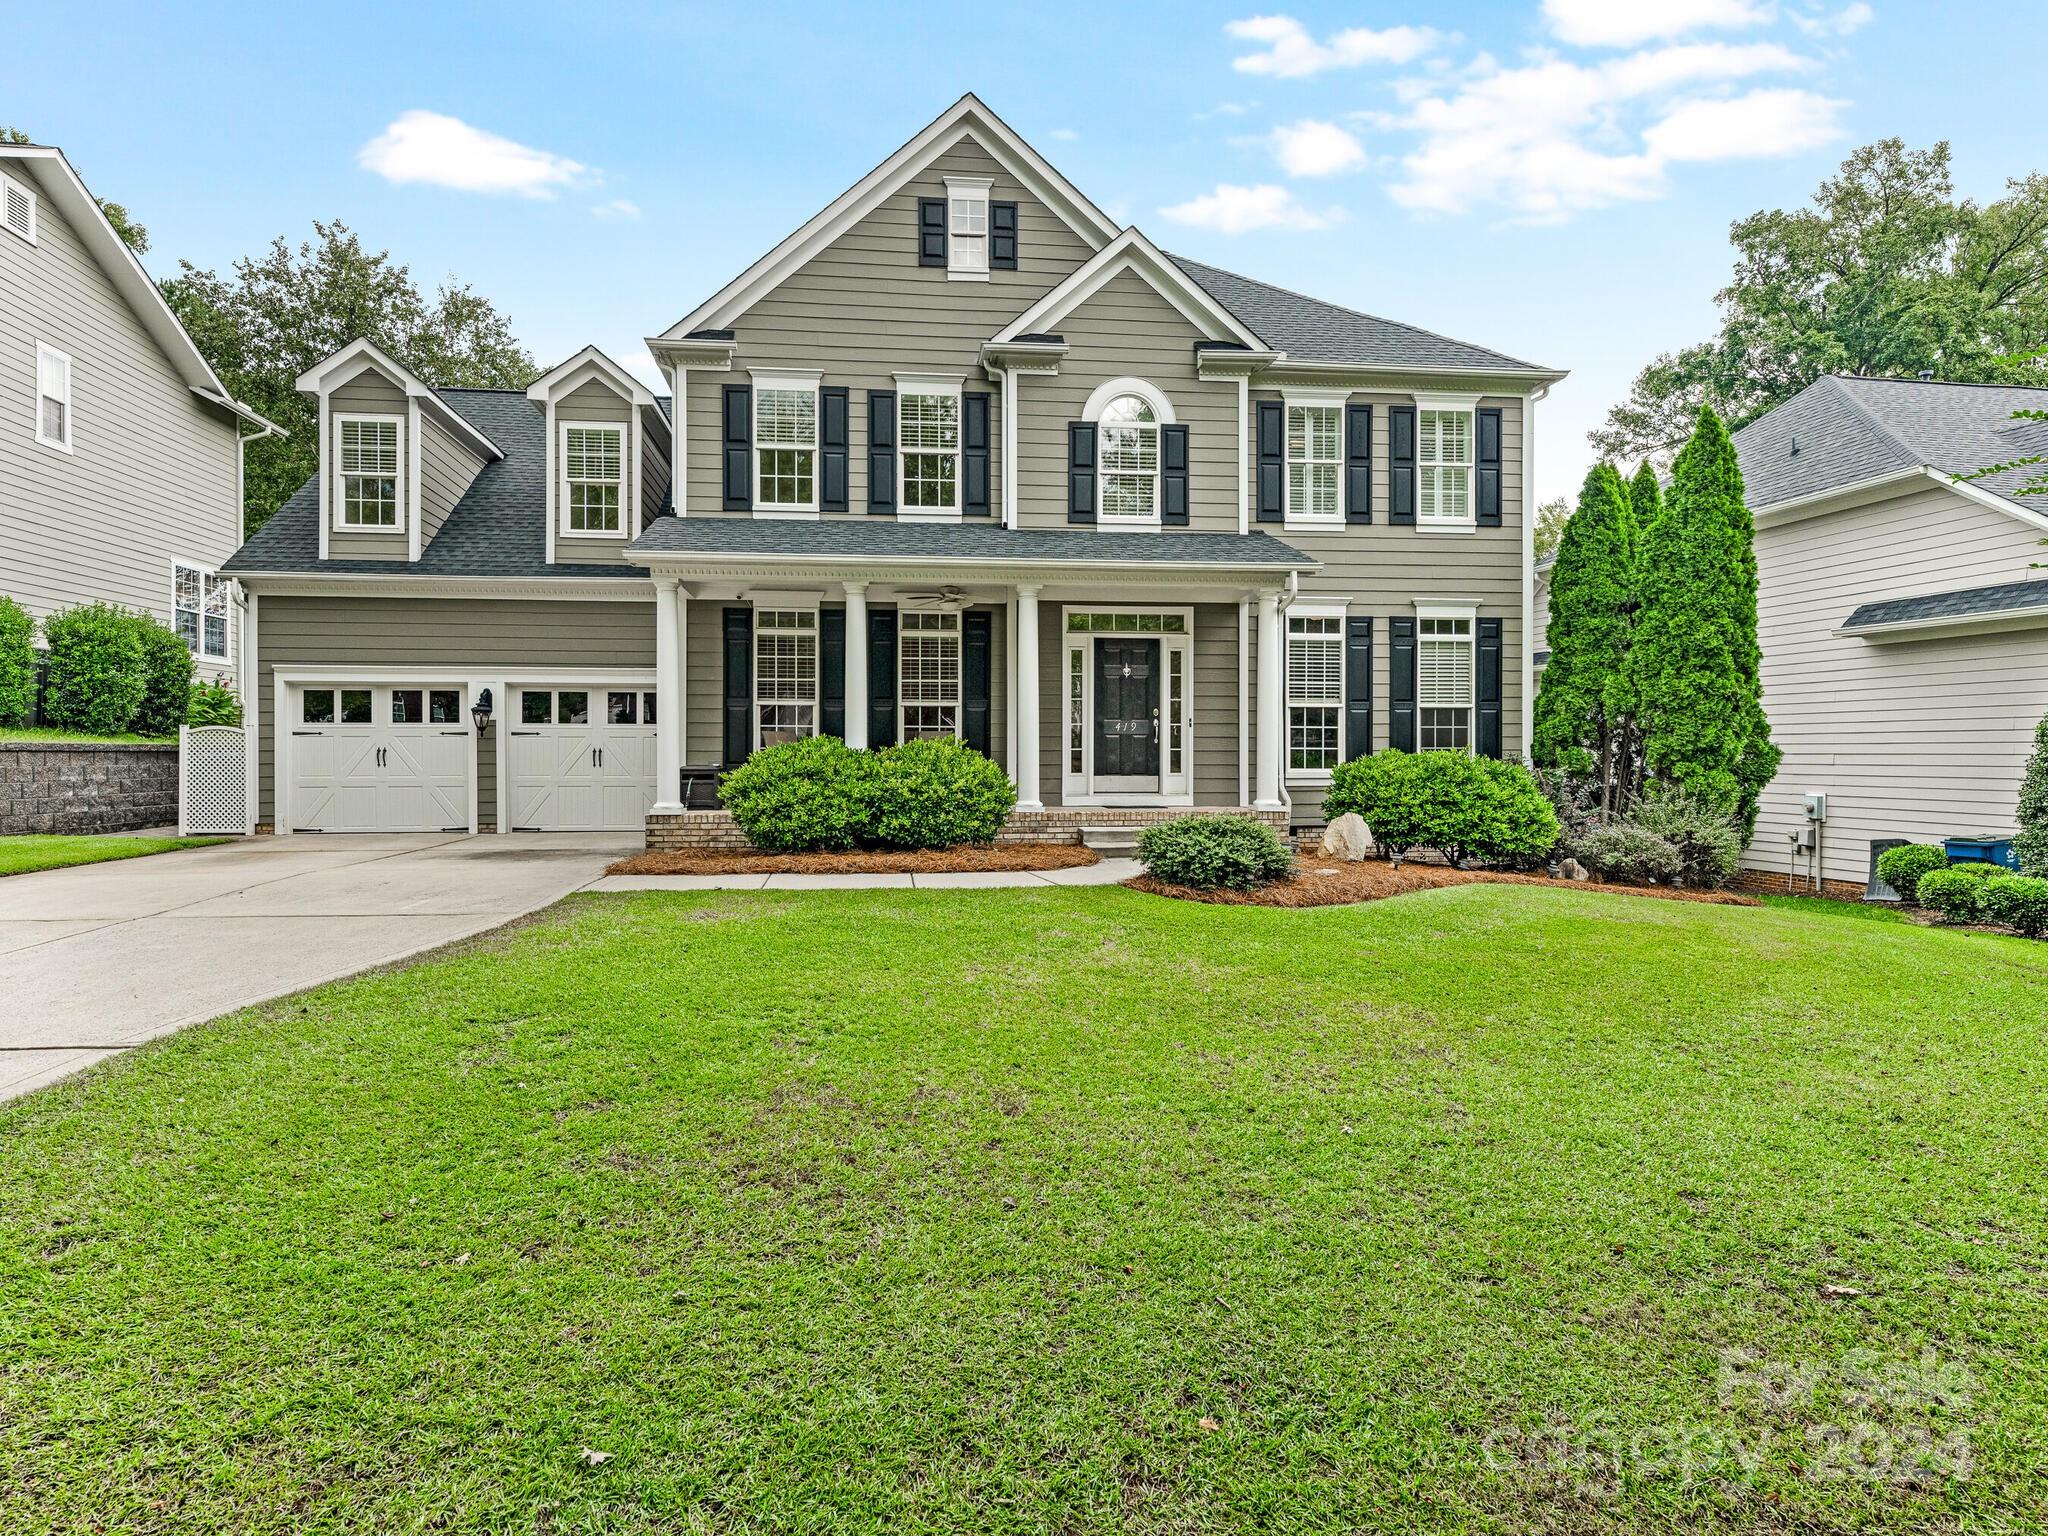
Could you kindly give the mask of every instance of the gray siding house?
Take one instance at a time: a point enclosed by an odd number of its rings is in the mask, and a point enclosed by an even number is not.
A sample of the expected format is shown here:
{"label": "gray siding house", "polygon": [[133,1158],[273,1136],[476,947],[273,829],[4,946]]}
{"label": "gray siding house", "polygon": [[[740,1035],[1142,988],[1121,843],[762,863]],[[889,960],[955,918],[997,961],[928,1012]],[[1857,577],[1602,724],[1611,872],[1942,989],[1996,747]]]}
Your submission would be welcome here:
{"label": "gray siding house", "polygon": [[246,424],[257,437],[275,429],[232,400],[59,150],[41,145],[0,145],[0,591],[37,617],[84,602],[106,601],[149,613],[184,635],[203,671],[224,675],[236,662],[233,583],[220,568],[242,542],[241,447]]}
{"label": "gray siding house", "polygon": [[1003,762],[1018,784],[1020,829],[1053,836],[1213,807],[1312,821],[1335,764],[1375,748],[1443,745],[1512,756],[1525,752],[1531,598],[1527,485],[1535,404],[1562,373],[1165,254],[1135,228],[1120,228],[974,97],[968,95],[716,294],[647,341],[670,386],[657,397],[594,348],[563,362],[523,393],[431,389],[361,342],[299,381],[321,401],[323,469],[227,565],[249,593],[250,684],[259,719],[261,818],[281,830],[645,828],[655,844],[692,834],[686,790],[765,744],[823,732],[862,746],[952,734]]}
{"label": "gray siding house", "polygon": [[[2048,409],[2048,391],[1826,376],[1734,436],[1756,532],[1764,705],[1784,759],[1762,802],[1748,868],[1863,890],[1874,840],[2012,834],[2020,775],[2048,699],[2048,521],[2041,499],[2016,495],[2030,469],[1959,482],[1984,467],[2048,453],[2048,423],[2014,418],[2015,411]],[[1828,797],[1816,851],[1799,850],[1807,794]]]}

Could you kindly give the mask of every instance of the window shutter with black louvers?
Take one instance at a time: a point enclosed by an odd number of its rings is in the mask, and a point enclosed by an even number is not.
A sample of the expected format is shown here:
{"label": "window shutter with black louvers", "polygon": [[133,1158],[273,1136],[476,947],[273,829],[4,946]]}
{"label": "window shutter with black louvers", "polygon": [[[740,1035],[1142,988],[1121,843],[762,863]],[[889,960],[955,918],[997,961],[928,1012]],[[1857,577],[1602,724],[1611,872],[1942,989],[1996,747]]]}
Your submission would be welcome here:
{"label": "window shutter with black louvers", "polygon": [[988,516],[991,512],[991,394],[984,392],[963,392],[961,406],[961,443],[962,453],[961,508],[965,516]]}
{"label": "window shutter with black louvers", "polygon": [[821,388],[819,397],[820,491],[820,510],[828,512],[849,511],[849,430],[850,396],[846,387]]}
{"label": "window shutter with black louvers", "polygon": [[919,198],[918,203],[918,259],[920,266],[947,266],[947,201],[942,198]]}
{"label": "window shutter with black louvers", "polygon": [[846,715],[845,680],[846,636],[846,611],[842,608],[825,608],[819,614],[819,643],[821,710],[820,734],[844,739]]}
{"label": "window shutter with black louvers", "polygon": [[1388,411],[1390,446],[1390,494],[1389,523],[1398,526],[1416,526],[1416,412],[1414,406],[1392,406]]}
{"label": "window shutter with black louvers", "polygon": [[1016,270],[1018,266],[1018,204],[1014,202],[991,202],[990,207],[990,267],[995,270]]}
{"label": "window shutter with black louvers", "polygon": [[992,659],[992,614],[985,610],[971,610],[963,615],[962,686],[962,739],[965,745],[986,756],[992,756],[991,731]]}
{"label": "window shutter with black louvers", "polygon": [[1497,408],[1484,408],[1476,411],[1476,524],[1481,527],[1502,527],[1502,411]]}
{"label": "window shutter with black louvers", "polygon": [[1261,401],[1257,403],[1256,428],[1257,471],[1256,517],[1259,522],[1279,522],[1284,520],[1285,441],[1285,406],[1279,401]]}
{"label": "window shutter with black louvers", "polygon": [[1415,618],[1393,617],[1389,621],[1390,663],[1390,721],[1389,746],[1395,750],[1414,751],[1416,743],[1417,647]]}
{"label": "window shutter with black louvers", "polygon": [[751,505],[751,471],[752,441],[751,388],[743,385],[723,386],[722,397],[723,490],[723,510],[748,510]]}
{"label": "window shutter with black louvers", "polygon": [[1345,408],[1345,519],[1348,523],[1367,524],[1372,523],[1372,444],[1373,410],[1371,404],[1348,404]]}
{"label": "window shutter with black louvers", "polygon": [[893,391],[870,391],[868,395],[868,510],[872,513],[891,513],[896,507],[897,396]]}
{"label": "window shutter with black louvers", "polygon": [[1166,425],[1161,427],[1160,491],[1162,524],[1166,526],[1187,526],[1190,521],[1189,496],[1189,428],[1184,425]]}
{"label": "window shutter with black louvers", "polygon": [[1498,618],[1480,618],[1476,624],[1476,715],[1475,748],[1478,755],[1496,758],[1503,757],[1502,703],[1503,691],[1503,621]]}
{"label": "window shutter with black louvers", "polygon": [[1371,753],[1373,640],[1371,616],[1348,615],[1345,624],[1345,757],[1348,761]]}
{"label": "window shutter with black louvers", "polygon": [[876,749],[895,745],[896,735],[898,614],[896,610],[876,608],[869,612],[869,745]]}
{"label": "window shutter with black louvers", "polygon": [[1096,521],[1096,428],[1094,422],[1070,422],[1068,429],[1069,441],[1068,479],[1069,483],[1068,522],[1092,524]]}
{"label": "window shutter with black louvers", "polygon": [[723,736],[724,765],[729,768],[738,766],[750,754],[752,738],[752,610],[748,607],[726,607],[723,611],[723,647],[724,695]]}

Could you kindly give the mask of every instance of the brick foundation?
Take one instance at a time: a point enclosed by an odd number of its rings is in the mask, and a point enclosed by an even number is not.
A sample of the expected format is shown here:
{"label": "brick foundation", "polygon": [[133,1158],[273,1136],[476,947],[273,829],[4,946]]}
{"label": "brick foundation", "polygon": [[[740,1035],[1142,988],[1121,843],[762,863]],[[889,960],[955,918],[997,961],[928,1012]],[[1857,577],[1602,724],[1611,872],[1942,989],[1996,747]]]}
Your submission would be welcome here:
{"label": "brick foundation", "polygon": [[[1283,811],[1260,811],[1244,807],[1183,808],[1054,808],[1013,814],[997,837],[997,843],[1038,843],[1079,844],[1084,828],[1143,827],[1189,815],[1236,815],[1261,820],[1285,837],[1287,817]],[[728,812],[721,809],[650,815],[646,822],[646,847],[652,851],[696,850],[741,851],[751,846]]]}
{"label": "brick foundation", "polygon": [[178,748],[128,743],[0,742],[0,834],[97,834],[173,825],[178,821]]}
{"label": "brick foundation", "polygon": [[1729,889],[1755,895],[1816,895],[1835,900],[1861,902],[1865,900],[1865,884],[1858,882],[1824,878],[1820,891],[1815,891],[1810,875],[1795,878],[1789,881],[1786,873],[1744,868],[1730,882]]}

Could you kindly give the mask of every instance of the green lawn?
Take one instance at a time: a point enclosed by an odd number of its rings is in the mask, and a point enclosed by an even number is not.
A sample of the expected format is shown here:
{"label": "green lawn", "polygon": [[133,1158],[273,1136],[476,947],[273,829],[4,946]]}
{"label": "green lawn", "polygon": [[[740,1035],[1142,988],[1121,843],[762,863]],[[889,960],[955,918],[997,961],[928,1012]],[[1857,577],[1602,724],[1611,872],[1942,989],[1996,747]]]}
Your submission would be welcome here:
{"label": "green lawn", "polygon": [[335,986],[197,1030],[0,1110],[0,1524],[13,1536],[55,1531],[1048,1532],[2028,1529],[2048,1493],[2048,945],[1772,908],[1718,908],[1555,889],[1478,885],[1310,912],[1177,904],[1120,890],[595,896],[434,962]]}
{"label": "green lawn", "polygon": [[15,741],[91,744],[117,743],[175,745],[178,739],[176,735],[154,737],[131,733],[118,733],[110,735],[92,735],[64,728],[12,726],[0,728],[0,743]]}
{"label": "green lawn", "polygon": [[146,837],[123,835],[85,836],[0,835],[0,877],[77,865],[124,859],[219,843],[221,838]]}

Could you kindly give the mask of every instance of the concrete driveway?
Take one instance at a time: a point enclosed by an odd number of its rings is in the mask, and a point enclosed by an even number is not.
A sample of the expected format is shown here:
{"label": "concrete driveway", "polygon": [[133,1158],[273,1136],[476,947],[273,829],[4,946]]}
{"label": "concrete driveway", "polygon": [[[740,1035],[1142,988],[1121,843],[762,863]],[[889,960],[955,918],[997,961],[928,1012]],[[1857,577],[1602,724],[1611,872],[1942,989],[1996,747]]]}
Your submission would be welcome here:
{"label": "concrete driveway", "polygon": [[638,835],[284,836],[0,879],[0,1100],[17,1096],[149,1039],[254,1003],[374,967],[498,926],[561,898],[598,878],[607,863],[642,846]]}

